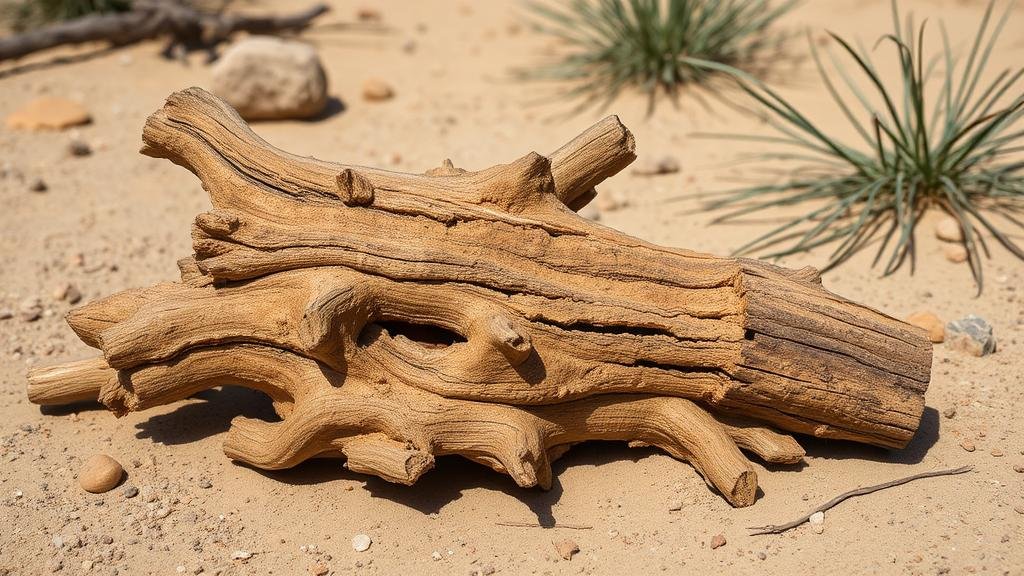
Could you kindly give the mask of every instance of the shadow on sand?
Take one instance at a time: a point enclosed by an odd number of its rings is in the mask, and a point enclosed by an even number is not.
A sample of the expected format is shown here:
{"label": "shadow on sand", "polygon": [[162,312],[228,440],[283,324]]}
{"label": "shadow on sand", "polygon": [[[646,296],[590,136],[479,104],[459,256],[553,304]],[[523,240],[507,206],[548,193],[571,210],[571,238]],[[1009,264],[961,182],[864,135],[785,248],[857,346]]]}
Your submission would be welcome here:
{"label": "shadow on sand", "polygon": [[[435,469],[422,477],[413,489],[349,471],[336,459],[315,459],[291,469],[278,471],[252,470],[275,480],[294,485],[307,485],[341,480],[362,481],[372,494],[426,513],[438,512],[447,504],[459,499],[464,491],[477,488],[501,492],[519,500],[528,506],[541,526],[553,526],[555,522],[552,510],[563,494],[558,477],[567,469],[574,466],[598,466],[622,460],[637,461],[658,452],[651,448],[628,448],[625,443],[607,442],[588,442],[575,447],[553,464],[554,484],[550,491],[519,488],[506,476],[459,457],[451,456],[438,458]],[[137,424],[137,437],[168,445],[177,445],[195,441],[227,431],[233,417],[242,416],[278,421],[267,396],[248,388],[226,387],[202,392],[193,397],[202,401],[185,404],[170,412],[157,415]],[[880,462],[911,464],[919,463],[938,439],[940,419],[937,411],[929,406],[924,413],[919,431],[907,448],[896,452],[848,442],[820,440],[806,437],[798,437],[810,458],[863,459]],[[769,466],[769,470],[800,470],[801,466]]]}

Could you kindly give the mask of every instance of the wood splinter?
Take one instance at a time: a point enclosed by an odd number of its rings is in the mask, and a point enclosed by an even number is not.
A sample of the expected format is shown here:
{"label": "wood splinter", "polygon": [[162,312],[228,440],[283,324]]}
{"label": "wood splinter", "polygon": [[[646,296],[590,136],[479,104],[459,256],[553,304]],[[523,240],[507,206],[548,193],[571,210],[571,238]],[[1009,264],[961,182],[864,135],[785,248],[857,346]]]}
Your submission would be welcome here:
{"label": "wood splinter", "polygon": [[546,157],[532,152],[513,162],[474,172],[455,168],[451,161],[425,174],[407,174],[306,159],[277,150],[255,135],[228,105],[199,88],[175,93],[145,124],[143,153],[180,164],[196,174],[210,193],[214,209],[197,217],[192,232],[194,255],[180,261],[181,281],[126,291],[72,310],[67,322],[83,341],[103,352],[99,358],[31,371],[27,393],[33,402],[50,405],[97,398],[118,415],[174,402],[211,387],[229,385],[252,387],[269,395],[281,422],[235,418],[223,446],[228,457],[265,469],[286,468],[318,455],[346,458],[349,469],[412,485],[441,455],[457,454],[507,474],[521,487],[552,485],[551,463],[579,441],[612,440],[656,447],[691,465],[734,506],[751,505],[757,492],[757,473],[743,451],[770,463],[795,464],[805,453],[789,432],[901,449],[918,429],[930,374],[931,345],[919,329],[825,291],[815,270],[793,271],[750,260],[717,257],[647,243],[581,218],[575,212],[596,196],[596,186],[635,159],[633,137],[615,117],[606,118]]}

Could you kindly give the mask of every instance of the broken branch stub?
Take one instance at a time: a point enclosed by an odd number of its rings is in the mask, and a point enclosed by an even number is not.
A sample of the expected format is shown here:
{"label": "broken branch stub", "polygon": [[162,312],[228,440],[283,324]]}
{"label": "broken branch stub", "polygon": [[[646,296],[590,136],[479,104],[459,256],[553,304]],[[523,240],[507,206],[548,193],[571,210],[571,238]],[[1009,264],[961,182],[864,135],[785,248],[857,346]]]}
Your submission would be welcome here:
{"label": "broken branch stub", "polygon": [[118,293],[70,312],[67,321],[84,342],[101,350],[103,358],[32,371],[28,391],[33,402],[50,404],[97,398],[118,414],[173,402],[215,385],[256,387],[271,397],[282,422],[236,419],[224,444],[228,457],[264,468],[286,468],[314,456],[343,456],[352,470],[411,485],[440,455],[458,454],[508,474],[521,486],[551,485],[551,462],[575,443],[599,438],[655,446],[691,464],[734,506],[754,503],[757,475],[742,450],[769,462],[797,463],[804,451],[785,431],[896,448],[905,446],[918,428],[930,373],[931,343],[912,326],[825,291],[813,270],[792,271],[761,263],[656,246],[583,219],[573,212],[595,196],[594,187],[634,160],[633,138],[614,116],[605,119],[548,157],[535,154],[474,173],[449,163],[420,176],[301,158],[275,149],[253,133],[225,103],[195,87],[172,95],[145,124],[143,153],[170,160],[195,172],[211,195],[214,210],[198,216],[193,227],[194,256],[180,261],[182,281]]}

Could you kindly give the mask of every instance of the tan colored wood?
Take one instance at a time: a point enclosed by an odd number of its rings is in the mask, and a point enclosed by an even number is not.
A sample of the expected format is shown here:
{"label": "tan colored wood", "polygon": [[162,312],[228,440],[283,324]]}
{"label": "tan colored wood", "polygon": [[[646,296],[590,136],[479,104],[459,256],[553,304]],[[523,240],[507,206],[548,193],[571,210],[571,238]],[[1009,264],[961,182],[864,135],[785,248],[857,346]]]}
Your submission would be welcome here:
{"label": "tan colored wood", "polygon": [[213,209],[196,217],[193,231],[194,256],[179,261],[182,281],[122,292],[71,311],[67,321],[84,342],[101,350],[104,358],[32,372],[29,395],[38,404],[97,398],[118,414],[174,402],[211,386],[238,385],[259,389],[271,396],[282,422],[236,419],[224,444],[227,456],[262,468],[284,468],[316,455],[345,457],[349,468],[408,485],[433,466],[435,455],[458,454],[509,474],[520,486],[551,485],[550,463],[574,443],[601,438],[655,446],[691,463],[733,505],[754,503],[757,474],[740,449],[775,463],[798,463],[804,451],[785,431],[898,448],[907,444],[919,425],[930,374],[931,344],[909,325],[825,291],[814,269],[793,271],[750,260],[724,258],[652,245],[579,217],[574,212],[595,196],[595,187],[634,160],[633,138],[615,117],[608,117],[547,157],[533,152],[511,163],[470,173],[447,162],[419,176],[287,155],[258,138],[224,102],[195,87],[175,94],[145,124],[143,153],[172,160],[196,173],[212,197]]}

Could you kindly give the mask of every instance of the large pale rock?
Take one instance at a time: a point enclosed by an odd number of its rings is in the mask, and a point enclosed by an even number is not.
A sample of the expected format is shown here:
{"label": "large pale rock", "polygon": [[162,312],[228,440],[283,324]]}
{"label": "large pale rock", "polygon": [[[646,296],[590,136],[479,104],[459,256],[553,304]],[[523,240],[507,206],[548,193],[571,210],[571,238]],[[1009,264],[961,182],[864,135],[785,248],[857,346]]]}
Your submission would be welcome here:
{"label": "large pale rock", "polygon": [[224,99],[237,110],[242,117],[249,120],[310,118],[321,112],[327,103],[327,80],[319,57],[315,49],[308,44],[271,37],[257,36],[241,41],[229,48],[213,68],[213,92]]}
{"label": "large pale rock", "polygon": [[82,488],[91,493],[104,493],[116,487],[120,482],[124,473],[123,467],[114,459],[104,454],[97,454],[87,460],[80,470],[78,479]]}
{"label": "large pale rock", "polygon": [[89,123],[91,119],[89,112],[82,104],[65,98],[47,96],[34,99],[7,117],[7,124],[9,128],[31,130],[58,130],[70,127]]}
{"label": "large pale rock", "polygon": [[964,318],[950,322],[946,325],[947,343],[952,348],[968,354],[980,357],[995,352],[997,345],[992,326],[984,319],[971,313]]}

